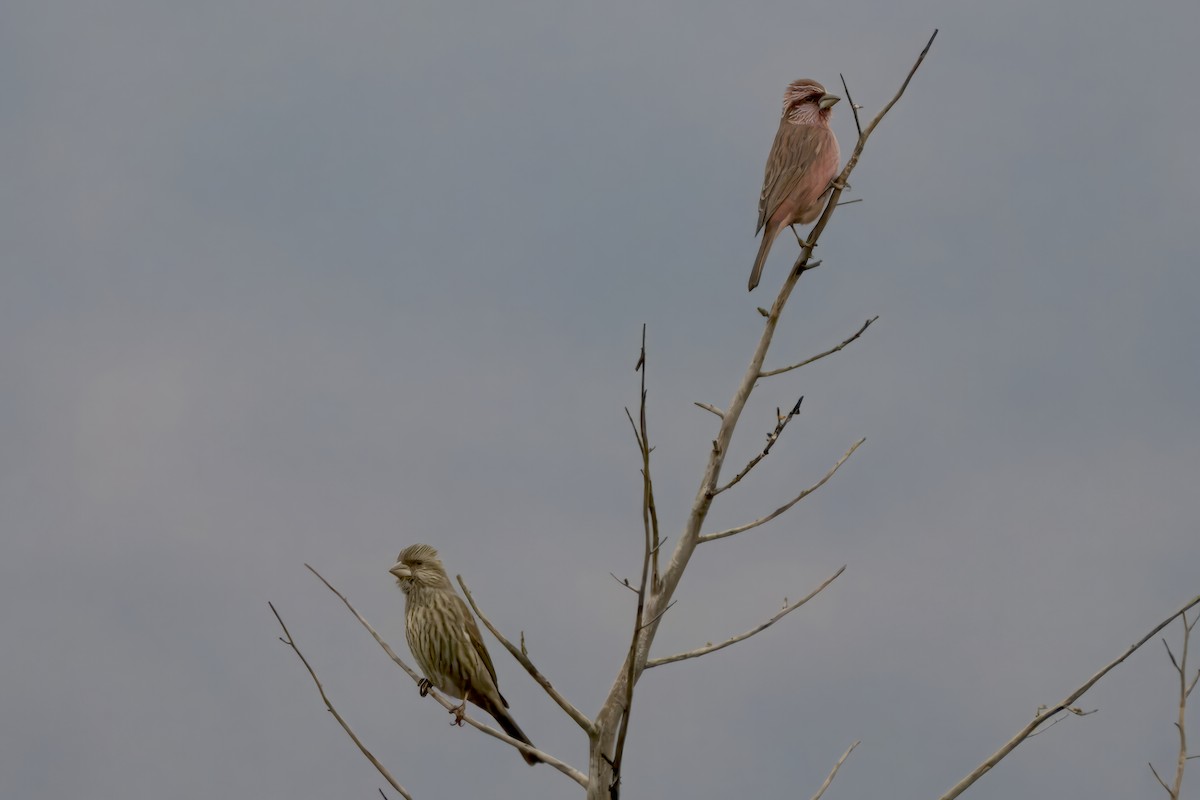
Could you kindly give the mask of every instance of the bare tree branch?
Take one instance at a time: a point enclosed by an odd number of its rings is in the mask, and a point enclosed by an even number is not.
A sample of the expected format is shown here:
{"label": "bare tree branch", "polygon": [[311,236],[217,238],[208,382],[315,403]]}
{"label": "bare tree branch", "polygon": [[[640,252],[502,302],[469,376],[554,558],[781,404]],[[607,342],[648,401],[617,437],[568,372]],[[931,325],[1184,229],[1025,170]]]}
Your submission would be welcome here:
{"label": "bare tree branch", "polygon": [[847,83],[843,75],[839,72],[839,77],[843,83],[844,91],[846,95],[847,102],[852,111],[858,134],[861,137],[863,133],[858,112],[861,107],[854,103]]}
{"label": "bare tree branch", "polygon": [[[637,604],[633,633],[625,661],[626,679],[614,752],[608,763],[611,773],[608,789],[610,797],[616,800],[619,796],[622,773],[623,756],[631,713],[639,642],[645,634],[647,626],[644,622],[647,593],[657,591],[659,584],[658,557],[661,544],[650,469],[650,454],[652,449],[649,444],[646,401],[646,326],[642,325],[642,340],[637,368],[640,372],[639,424],[634,426],[642,460],[643,492],[642,510],[644,530],[644,553],[641,578],[637,590]],[[670,608],[669,604],[651,619],[651,626]],[[627,408],[626,413],[633,425],[632,418]]]}
{"label": "bare tree branch", "polygon": [[764,524],[784,513],[804,498],[824,485],[838,470],[855,451],[865,441],[864,437],[853,444],[831,469],[816,483],[804,490],[794,498],[768,515],[743,525],[698,537],[698,542],[706,542],[734,535]]}
{"label": "bare tree branch", "polygon": [[801,396],[790,412],[783,416],[777,407],[776,412],[776,425],[773,431],[767,435],[765,448],[747,463],[744,469],[726,484],[714,490],[714,496],[722,493],[738,483],[762,460],[767,456],[774,445],[791,419],[799,414],[804,397]]}
{"label": "bare tree branch", "polygon": [[834,766],[820,788],[813,796],[810,800],[820,800],[824,793],[832,783],[838,771],[850,754],[861,742],[861,739],[853,743],[844,753]]}
{"label": "bare tree branch", "polygon": [[1168,655],[1168,656],[1175,670],[1178,671],[1180,667],[1165,637],[1161,640]]}
{"label": "bare tree branch", "polygon": [[764,378],[782,374],[807,365],[840,351],[848,345],[858,339],[879,317],[877,315],[865,321],[858,331],[835,347],[795,364],[778,369],[762,371],[759,377]]}
{"label": "bare tree branch", "polygon": [[[679,537],[657,585],[646,601],[645,617],[656,619],[669,604],[698,544],[708,538],[702,536],[702,528],[709,512],[736,426],[759,377],[782,312],[804,271],[811,268],[811,254],[831,215],[873,129],[899,99],[932,45],[935,31],[894,97],[859,138],[851,157],[834,183],[829,202],[808,237],[809,243],[785,279],[767,315],[759,341],[725,411],[710,450],[700,483]],[[656,622],[634,636],[634,651],[625,658],[595,719],[599,733],[590,743],[588,800],[613,800],[618,787],[614,776],[612,753],[628,707],[631,687],[641,676],[658,628]]]}
{"label": "bare tree branch", "polygon": [[632,586],[627,579],[622,580],[610,571],[610,576],[622,586],[627,589],[637,594],[637,589]]}
{"label": "bare tree branch", "polygon": [[[1184,631],[1180,656],[1177,660],[1165,638],[1162,640],[1172,665],[1179,677],[1179,692],[1178,715],[1175,725],[1178,733],[1179,741],[1175,778],[1172,786],[1168,786],[1159,775],[1152,764],[1149,765],[1154,776],[1172,800],[1180,800],[1182,782],[1186,764],[1189,758],[1185,723],[1186,719],[1187,699],[1196,683],[1194,678],[1188,686],[1187,674],[1188,670],[1187,664],[1191,631],[1200,619],[1200,615],[1194,620],[1189,621],[1186,610],[1180,614]],[[1196,677],[1200,680],[1200,670]]]}
{"label": "bare tree branch", "polygon": [[268,604],[285,634],[280,640],[291,648],[299,658],[310,674],[328,711],[332,714],[347,734],[364,755],[392,787],[408,800],[413,800],[412,796],[391,774],[366,747],[330,701],[317,675],[299,648],[273,603]]}
{"label": "bare tree branch", "polygon": [[461,575],[456,575],[456,579],[473,611],[494,636],[526,670],[530,675],[560,707],[570,717],[590,736],[595,731],[591,721],[558,691],[533,663],[523,648],[517,648],[505,637],[500,632],[482,612]]}
{"label": "bare tree branch", "polygon": [[712,404],[695,401],[694,404],[698,407],[711,412],[719,418],[724,418],[724,412],[719,409]]}
{"label": "bare tree branch", "polygon": [[[421,676],[401,659],[388,644],[353,606],[343,594],[334,587],[318,572],[310,565],[305,563],[305,567],[311,572],[332,592],[336,595],[373,637],[391,659],[395,663],[418,685],[421,680]],[[452,706],[447,705],[447,710]]]}
{"label": "bare tree branch", "polygon": [[[1070,707],[1062,710],[1062,712],[1066,712],[1035,732],[1030,734],[1028,738],[1033,738],[1047,732],[1051,728],[1066,718],[1068,713],[1075,716],[1080,717],[1087,716],[1096,713],[1100,709],[1094,709],[1090,711],[1085,711],[1078,707]],[[1049,709],[1047,705],[1039,705],[1037,713],[1040,714]]]}
{"label": "bare tree branch", "polygon": [[824,581],[820,586],[803,598],[791,604],[785,604],[783,608],[771,618],[758,626],[741,634],[732,637],[719,644],[710,643],[700,648],[666,657],[648,659],[644,668],[648,669],[677,661],[698,657],[716,651],[745,640],[771,626],[785,616],[806,603],[822,591],[846,570],[846,566],[842,566],[831,576]]}
{"label": "bare tree branch", "polygon": [[1175,796],[1171,789],[1158,774],[1152,763],[1148,762],[1148,763],[1153,775],[1157,781],[1168,794],[1170,797],[1174,798]]}
{"label": "bare tree branch", "polygon": [[951,800],[957,797],[989,771],[1052,716],[1068,708],[1110,671],[1125,660],[1175,619],[1200,603],[1199,595],[1164,620],[1116,659],[1100,670],[1056,705],[1049,708],[1046,713],[1037,715],[1012,738],[942,796],[941,800]]}
{"label": "bare tree branch", "polygon": [[[586,775],[562,761],[536,748],[519,741],[496,729],[484,724],[463,713],[462,719],[473,728],[513,746],[517,749],[535,755],[545,763],[553,767],[585,788],[589,785]],[[334,587],[310,565],[306,563],[306,567],[339,598],[394,662],[399,666],[418,684],[422,677],[400,659],[389,645],[353,606],[343,594]],[[459,704],[451,701],[435,689],[431,688],[427,694],[448,711],[457,708]]]}

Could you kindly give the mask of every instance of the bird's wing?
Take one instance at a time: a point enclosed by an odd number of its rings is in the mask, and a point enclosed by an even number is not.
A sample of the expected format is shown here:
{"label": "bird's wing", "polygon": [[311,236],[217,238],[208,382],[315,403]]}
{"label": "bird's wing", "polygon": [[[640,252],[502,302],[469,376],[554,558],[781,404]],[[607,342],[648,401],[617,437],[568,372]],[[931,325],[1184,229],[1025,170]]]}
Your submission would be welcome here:
{"label": "bird's wing", "polygon": [[[498,682],[495,669],[471,610],[462,598],[455,593],[454,597],[462,613],[467,633],[475,650],[491,677],[494,685],[498,687]],[[507,708],[507,701],[503,703]]]}
{"label": "bird's wing", "polygon": [[766,165],[763,185],[760,197],[757,233],[773,215],[783,201],[794,191],[825,145],[823,130],[814,126],[794,124],[782,119]]}

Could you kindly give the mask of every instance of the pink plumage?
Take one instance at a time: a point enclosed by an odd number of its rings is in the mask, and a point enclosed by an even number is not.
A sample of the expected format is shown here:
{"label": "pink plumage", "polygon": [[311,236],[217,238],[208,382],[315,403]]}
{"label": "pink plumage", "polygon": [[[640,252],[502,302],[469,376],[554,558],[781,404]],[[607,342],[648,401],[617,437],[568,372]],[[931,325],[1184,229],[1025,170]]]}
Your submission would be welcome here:
{"label": "pink plumage", "polygon": [[822,85],[813,80],[801,79],[791,83],[785,91],[780,124],[767,161],[759,205],[758,231],[763,231],[763,237],[749,280],[750,291],[758,285],[765,262],[774,241],[783,229],[794,224],[806,224],[815,220],[821,212],[840,165],[840,153],[837,141],[829,123],[832,106],[841,99],[826,92]]}

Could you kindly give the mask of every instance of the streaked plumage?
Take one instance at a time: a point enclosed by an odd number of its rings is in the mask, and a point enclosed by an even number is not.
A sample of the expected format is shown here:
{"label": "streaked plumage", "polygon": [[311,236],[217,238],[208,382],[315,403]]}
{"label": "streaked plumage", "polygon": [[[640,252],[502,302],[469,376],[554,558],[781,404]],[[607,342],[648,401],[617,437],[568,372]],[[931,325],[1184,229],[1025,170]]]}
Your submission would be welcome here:
{"label": "streaked plumage", "polygon": [[[406,597],[406,637],[414,659],[430,684],[448,696],[465,701],[455,712],[461,724],[461,714],[468,700],[490,714],[508,735],[532,746],[531,742],[508,712],[508,703],[498,690],[495,669],[469,606],[455,591],[435,549],[427,544],[414,544],[402,550],[390,570]],[[539,763],[540,759],[522,752],[523,758],[530,764]],[[428,691],[422,686],[422,695]]]}
{"label": "streaked plumage", "polygon": [[816,219],[824,207],[831,182],[838,172],[840,153],[837,141],[829,125],[832,106],[841,99],[827,93],[822,85],[812,80],[802,79],[793,82],[786,88],[779,127],[767,161],[759,205],[758,231],[763,231],[763,237],[749,280],[750,291],[758,285],[763,267],[775,239],[784,228],[794,224],[808,224]]}

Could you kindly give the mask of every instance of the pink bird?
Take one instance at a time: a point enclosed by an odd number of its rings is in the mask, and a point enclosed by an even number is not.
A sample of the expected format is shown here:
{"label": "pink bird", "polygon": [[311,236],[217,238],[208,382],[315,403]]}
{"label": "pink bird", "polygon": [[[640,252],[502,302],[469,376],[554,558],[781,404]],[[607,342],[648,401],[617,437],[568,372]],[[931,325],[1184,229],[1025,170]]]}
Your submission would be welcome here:
{"label": "pink bird", "polygon": [[829,123],[832,108],[841,98],[826,92],[822,85],[813,80],[801,79],[791,83],[785,91],[780,124],[767,161],[759,205],[758,231],[763,231],[763,237],[749,280],[749,290],[753,290],[759,283],[763,267],[775,239],[785,227],[813,222],[821,214],[840,164],[840,153],[837,141]]}

